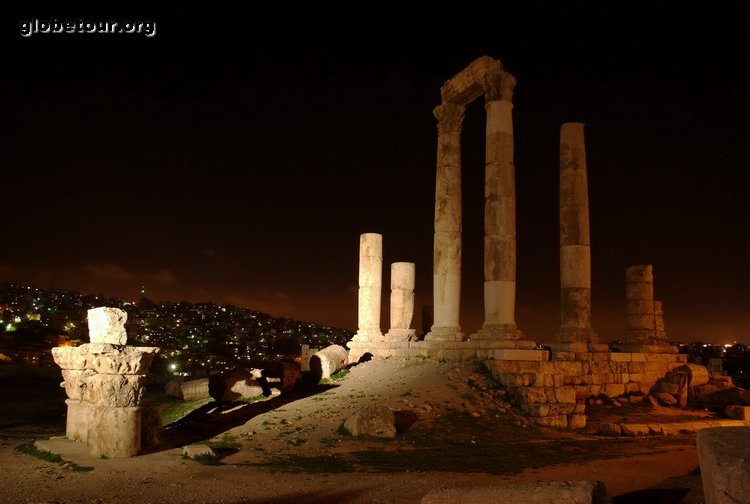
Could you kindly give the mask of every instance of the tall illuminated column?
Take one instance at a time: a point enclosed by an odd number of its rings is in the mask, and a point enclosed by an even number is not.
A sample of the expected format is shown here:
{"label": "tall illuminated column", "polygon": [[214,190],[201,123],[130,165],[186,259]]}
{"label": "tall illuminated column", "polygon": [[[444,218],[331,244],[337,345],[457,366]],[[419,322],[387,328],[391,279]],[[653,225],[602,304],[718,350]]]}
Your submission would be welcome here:
{"label": "tall illuminated column", "polygon": [[438,121],[438,144],[435,204],[433,286],[434,324],[424,340],[452,341],[461,341],[463,337],[459,321],[461,281],[461,254],[462,250],[461,235],[462,228],[461,163],[460,137],[465,108],[461,105],[445,102],[434,109],[434,114]]}
{"label": "tall illuminated column", "polygon": [[488,87],[486,95],[485,207],[484,228],[484,307],[485,317],[483,327],[471,339],[520,339],[524,335],[516,328],[515,317],[516,270],[516,198],[512,112],[513,106],[511,98],[515,81],[510,74],[504,72],[498,82],[493,87]]}
{"label": "tall illuminated column", "polygon": [[359,279],[358,310],[358,330],[351,341],[376,341],[384,339],[380,327],[382,276],[382,235],[375,233],[365,233],[360,236]]}
{"label": "tall illuminated column", "polygon": [[559,215],[561,306],[561,323],[557,337],[558,341],[564,343],[580,342],[587,343],[596,343],[598,339],[591,326],[591,265],[587,168],[584,135],[584,123],[564,123],[560,128]]}

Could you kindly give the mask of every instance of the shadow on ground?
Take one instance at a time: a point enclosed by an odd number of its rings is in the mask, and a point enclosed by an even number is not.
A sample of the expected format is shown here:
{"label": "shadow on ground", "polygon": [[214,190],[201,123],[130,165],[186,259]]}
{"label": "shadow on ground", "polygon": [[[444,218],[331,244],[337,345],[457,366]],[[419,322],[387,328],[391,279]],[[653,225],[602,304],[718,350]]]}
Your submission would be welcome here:
{"label": "shadow on ground", "polygon": [[321,384],[298,387],[294,390],[268,400],[249,403],[239,401],[227,402],[210,402],[194,410],[179,420],[165,426],[161,444],[157,447],[156,451],[160,451],[191,444],[214,437],[226,431],[243,424],[255,417],[300,399],[321,393],[337,386],[335,385]]}

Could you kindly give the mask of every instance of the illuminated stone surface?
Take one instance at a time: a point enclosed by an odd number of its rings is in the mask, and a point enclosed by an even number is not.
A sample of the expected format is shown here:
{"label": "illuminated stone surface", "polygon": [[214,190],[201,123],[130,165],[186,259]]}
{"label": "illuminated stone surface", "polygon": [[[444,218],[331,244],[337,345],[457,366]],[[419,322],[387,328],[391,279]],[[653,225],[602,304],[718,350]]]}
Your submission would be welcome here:
{"label": "illuminated stone surface", "polygon": [[390,327],[389,331],[385,336],[386,340],[394,340],[399,341],[412,340],[416,340],[416,331],[410,328],[413,317],[414,307],[415,264],[407,262],[396,262],[391,265],[391,286],[390,309]]}
{"label": "illuminated stone surface", "polygon": [[365,233],[360,236],[359,279],[358,310],[358,331],[351,340],[355,341],[378,341],[383,339],[380,327],[382,278],[382,235],[375,233]]}
{"label": "illuminated stone surface", "polygon": [[512,97],[516,79],[504,71],[501,62],[485,56],[475,60],[441,87],[442,104],[435,108],[434,114],[438,121],[438,145],[435,200],[433,285],[434,323],[425,341],[460,341],[464,339],[459,320],[460,306],[462,245],[461,151],[460,138],[465,105],[484,95],[486,103],[485,213],[484,266],[484,297],[485,319],[481,330],[473,335],[472,339],[520,339],[524,337],[515,325],[516,250],[515,171],[513,156]]}
{"label": "illuminated stone surface", "polygon": [[439,490],[435,490],[427,494],[422,500],[422,504],[453,504],[457,503],[486,504],[544,504],[555,503],[578,504],[608,504],[612,502],[603,482],[585,480],[583,481],[544,481],[507,485],[496,485],[472,486]]}
{"label": "illuminated stone surface", "polygon": [[558,342],[573,342],[596,343],[598,339],[591,327],[591,268],[588,191],[584,128],[583,123],[566,123],[561,126],[560,133],[559,215],[560,249],[561,324],[558,334]]}
{"label": "illuminated stone surface", "polygon": [[140,451],[142,428],[147,434],[147,442],[152,443],[158,441],[159,417],[149,408],[143,419],[142,394],[147,371],[159,349],[154,347],[132,347],[124,346],[127,340],[124,324],[128,316],[123,310],[103,307],[89,310],[90,343],[75,347],[57,347],[52,349],[53,360],[61,367],[64,381],[61,385],[66,389],[68,410],[66,424],[66,435],[69,439],[87,443],[93,455],[102,455],[112,458],[133,457]]}
{"label": "illuminated stone surface", "polygon": [[88,310],[88,316],[89,338],[91,343],[106,343],[116,345],[125,345],[127,342],[127,336],[125,328],[125,324],[127,320],[127,313],[121,309],[106,307],[99,307]]}
{"label": "illuminated stone surface", "polygon": [[698,457],[705,500],[706,504],[734,504],[750,502],[750,459],[748,455],[750,451],[750,427],[721,427],[703,429],[698,432],[696,440]]}
{"label": "illuminated stone surface", "polygon": [[346,367],[348,363],[348,352],[344,347],[337,345],[331,345],[314,354],[310,359],[310,372],[319,379],[330,378],[331,375]]}

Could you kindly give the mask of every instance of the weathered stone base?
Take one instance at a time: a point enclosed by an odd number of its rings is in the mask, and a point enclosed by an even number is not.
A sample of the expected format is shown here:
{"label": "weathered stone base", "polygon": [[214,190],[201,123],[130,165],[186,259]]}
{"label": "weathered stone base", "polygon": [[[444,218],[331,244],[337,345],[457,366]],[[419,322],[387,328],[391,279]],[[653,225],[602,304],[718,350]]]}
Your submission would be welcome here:
{"label": "weathered stone base", "polygon": [[395,329],[391,328],[385,335],[385,341],[417,341],[416,330],[414,329]]}
{"label": "weathered stone base", "polygon": [[91,420],[93,404],[73,399],[66,399],[67,410],[66,425],[66,437],[71,440],[86,443],[88,438],[88,431]]}
{"label": "weathered stone base", "polygon": [[520,340],[525,338],[524,334],[519,330],[515,324],[484,324],[482,328],[470,337],[471,340]]}
{"label": "weathered stone base", "polygon": [[380,330],[376,329],[370,330],[360,330],[352,337],[352,341],[383,341],[384,337]]}
{"label": "weathered stone base", "polygon": [[464,341],[464,333],[462,332],[460,327],[437,327],[433,326],[430,331],[425,337],[425,341],[448,341],[459,342]]}
{"label": "weathered stone base", "polygon": [[111,458],[126,458],[135,456],[139,453],[141,446],[141,407],[122,407],[94,406],[91,421],[88,432],[88,445],[93,456],[105,456]]}
{"label": "weathered stone base", "polygon": [[598,343],[598,336],[591,327],[587,329],[572,327],[561,327],[557,334],[557,341],[564,343],[576,342],[589,343]]}
{"label": "weathered stone base", "polygon": [[524,352],[532,352],[539,361],[541,353],[548,354],[534,349],[535,342],[527,340],[483,340],[461,341],[426,341],[389,341],[373,342],[351,341],[346,344],[349,349],[349,363],[357,362],[362,355],[368,353],[377,358],[395,357],[400,358],[432,358],[448,360],[520,359]]}

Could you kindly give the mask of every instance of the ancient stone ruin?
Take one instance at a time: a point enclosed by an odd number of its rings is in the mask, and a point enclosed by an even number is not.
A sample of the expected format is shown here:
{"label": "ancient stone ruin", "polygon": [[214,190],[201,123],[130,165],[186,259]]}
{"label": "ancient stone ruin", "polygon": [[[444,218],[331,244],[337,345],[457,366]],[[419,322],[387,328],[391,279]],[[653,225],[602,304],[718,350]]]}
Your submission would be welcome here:
{"label": "ancient stone ruin", "polygon": [[[407,282],[395,264],[392,271],[391,330],[383,337],[380,328],[383,238],[380,234],[368,233],[360,237],[359,302],[359,331],[348,344],[350,364],[367,354],[377,357],[460,359],[479,359],[508,391],[516,406],[544,426],[563,427],[584,427],[586,400],[596,396],[617,397],[626,395],[644,399],[656,382],[688,359],[667,342],[661,303],[654,300],[652,266],[633,266],[626,271],[627,326],[625,344],[615,353],[605,344],[600,344],[591,323],[591,250],[584,124],[567,122],[560,127],[560,199],[559,203],[561,324],[553,342],[542,350],[524,336],[515,323],[516,257],[516,201],[512,114],[512,94],[516,82],[499,61],[485,56],[477,59],[441,87],[442,102],[433,112],[438,121],[438,140],[435,200],[433,286],[434,323],[422,342],[402,331],[413,310],[413,282]],[[486,118],[484,292],[484,322],[481,329],[467,339],[460,326],[462,197],[460,135],[465,106],[483,95],[485,99]]]}
{"label": "ancient stone ruin", "polygon": [[66,435],[68,439],[85,443],[93,455],[114,458],[133,457],[141,451],[142,447],[157,444],[160,425],[159,415],[154,407],[142,403],[142,395],[147,371],[160,348],[126,346],[127,338],[125,327],[127,313],[117,308],[100,307],[88,310],[88,319],[90,342],[76,347],[56,347],[52,349],[53,360],[62,368],[63,384],[68,397],[67,403]]}

